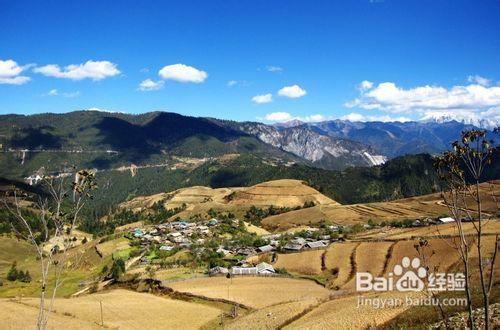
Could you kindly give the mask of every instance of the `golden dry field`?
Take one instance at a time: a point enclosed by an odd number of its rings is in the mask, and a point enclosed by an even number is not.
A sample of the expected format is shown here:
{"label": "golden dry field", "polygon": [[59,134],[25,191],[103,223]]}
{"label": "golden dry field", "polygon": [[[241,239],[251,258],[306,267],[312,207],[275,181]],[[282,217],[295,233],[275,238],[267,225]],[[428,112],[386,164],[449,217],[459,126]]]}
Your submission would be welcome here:
{"label": "golden dry field", "polygon": [[298,301],[288,302],[267,307],[254,311],[242,317],[237,319],[226,327],[226,329],[238,329],[245,330],[250,328],[253,329],[277,329],[286,322],[292,318],[302,313],[309,308],[315,307],[319,303],[317,299],[307,299]]}
{"label": "golden dry field", "polygon": [[331,245],[328,249],[325,256],[325,265],[327,270],[332,276],[327,286],[330,288],[340,287],[339,288],[349,281],[351,276],[353,275],[353,270],[351,261],[351,257],[356,249],[360,243],[354,242],[346,242],[344,243],[336,243]]}
{"label": "golden dry field", "polygon": [[[366,223],[370,219],[376,222],[423,218],[440,216],[449,213],[448,208],[443,203],[441,195],[438,193],[386,202],[345,205],[331,204],[320,205],[310,208],[293,211],[273,216],[268,217],[262,220],[263,225],[267,230],[284,231],[294,227],[318,224],[325,220],[342,225],[351,225],[359,223]],[[498,206],[491,194],[500,197],[500,180],[496,180],[481,184],[480,192],[483,202],[483,209],[487,216],[498,214]],[[468,207],[473,209],[471,201],[468,201]]]}
{"label": "golden dry field", "polygon": [[322,273],[321,261],[321,257],[327,250],[312,250],[298,253],[277,254],[277,261],[272,265],[276,268],[284,268],[290,272],[294,272],[307,275],[316,275]]}
{"label": "golden dry field", "polygon": [[[98,294],[88,295],[76,298],[56,300],[53,328],[78,329],[98,328],[100,324],[100,303],[102,301],[104,325],[109,328],[132,329],[144,328],[151,329],[179,328],[186,329],[198,329],[205,324],[214,320],[221,314],[219,309],[205,305],[166,298],[144,293],[140,293],[120,289]],[[10,323],[12,329],[23,329],[19,324],[31,325],[35,324],[35,309],[39,300],[35,298],[24,298],[20,303],[7,300],[0,300],[0,324]]]}
{"label": "golden dry field", "polygon": [[[455,249],[458,243],[457,238],[447,239],[436,238],[428,241],[428,246],[423,250],[426,257],[425,265],[432,271],[446,272],[448,268],[458,261],[459,257],[458,253]],[[415,257],[420,257],[415,248],[415,244],[419,241],[413,240],[404,240],[396,243],[393,249],[385,274],[393,271],[395,265],[400,264],[404,257],[414,258]],[[420,258],[423,266],[425,262]]]}
{"label": "golden dry field", "polygon": [[303,206],[305,202],[313,202],[318,205],[338,205],[338,203],[320,193],[299,180],[284,179],[260,183],[250,187],[221,188],[213,189],[209,187],[197,186],[179,189],[169,193],[164,193],[148,196],[141,196],[120,204],[119,208],[125,208],[139,211],[150,207],[155,203],[159,202],[163,203],[166,208],[172,208],[179,207],[185,204],[187,209],[175,216],[190,218],[191,215],[204,214],[210,209],[222,212],[232,212],[240,216],[251,206],[266,208],[272,205],[279,207],[292,207]]}
{"label": "golden dry field", "polygon": [[330,291],[312,281],[305,280],[275,277],[236,277],[232,279],[228,279],[224,277],[210,277],[165,284],[169,287],[176,291],[182,292],[186,292],[201,296],[212,298],[218,298],[236,302],[254,308],[261,308],[281,303],[295,301],[305,300],[313,298],[318,299],[325,299],[329,297]]}
{"label": "golden dry field", "polygon": [[[378,309],[371,306],[364,305],[357,308],[358,296],[349,296],[351,297],[339,298],[324,303],[285,327],[284,329],[364,329],[383,324],[408,309],[410,306],[404,305],[392,308],[382,308]],[[381,299],[388,298],[404,298],[408,293],[389,292],[375,295],[365,295],[371,297],[380,297]]]}
{"label": "golden dry field", "polygon": [[[386,227],[372,230],[355,235],[355,239],[386,239],[393,240],[412,239],[420,237],[447,236],[457,236],[458,234],[456,224],[452,223],[448,223],[448,224],[434,225],[424,227],[408,228],[392,228]],[[483,220],[483,233],[487,235],[500,233],[500,220]],[[471,235],[475,233],[474,225],[471,223],[463,223],[463,227],[465,235]]]}
{"label": "golden dry field", "polygon": [[[383,272],[385,263],[387,258],[388,251],[394,243],[390,242],[365,242],[360,244],[356,250],[356,256],[355,260],[356,264],[356,272],[369,272],[375,276],[379,276]],[[353,278],[345,284],[342,288],[348,290],[355,290],[355,278]]]}

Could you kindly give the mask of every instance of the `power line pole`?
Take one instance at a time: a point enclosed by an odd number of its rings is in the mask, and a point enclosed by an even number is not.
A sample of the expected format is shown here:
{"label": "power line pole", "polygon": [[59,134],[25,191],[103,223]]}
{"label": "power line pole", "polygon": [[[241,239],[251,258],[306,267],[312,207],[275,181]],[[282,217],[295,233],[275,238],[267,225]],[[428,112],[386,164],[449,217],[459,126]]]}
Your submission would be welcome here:
{"label": "power line pole", "polygon": [[101,323],[101,327],[104,327],[103,315],[102,302],[103,301],[99,301],[100,303],[100,307]]}

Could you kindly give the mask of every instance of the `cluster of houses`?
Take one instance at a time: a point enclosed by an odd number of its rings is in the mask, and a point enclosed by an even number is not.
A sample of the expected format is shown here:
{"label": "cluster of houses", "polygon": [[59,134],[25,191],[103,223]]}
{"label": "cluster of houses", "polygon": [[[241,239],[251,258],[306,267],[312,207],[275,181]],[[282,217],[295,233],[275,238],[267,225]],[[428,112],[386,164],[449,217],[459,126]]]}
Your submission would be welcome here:
{"label": "cluster of houses", "polygon": [[265,262],[261,262],[255,266],[247,266],[249,265],[241,266],[236,266],[229,268],[218,266],[214,267],[209,270],[209,276],[228,275],[232,275],[230,276],[239,275],[244,275],[267,276],[272,276],[276,274],[276,272],[273,267],[273,266]]}
{"label": "cluster of houses", "polygon": [[[207,221],[201,222],[175,221],[147,227],[131,229],[130,232],[135,238],[140,240],[142,246],[146,247],[154,244],[158,246],[161,251],[170,251],[176,248],[189,248],[194,244],[200,245],[213,235],[211,229],[217,227],[220,222],[216,219],[212,219]],[[309,249],[319,249],[326,248],[332,241],[330,235],[324,235],[320,236],[312,234],[319,229],[314,228],[310,228],[308,234],[311,238],[305,238],[297,236],[290,239],[282,240],[282,234],[272,234],[261,236],[262,240],[268,243],[259,247],[249,246],[238,246],[226,247],[220,246],[216,251],[224,256],[224,259],[230,260],[237,256],[242,256],[246,258],[255,255],[273,252],[278,250],[282,253],[291,252],[297,252]],[[316,239],[312,238],[314,235]]]}
{"label": "cluster of houses", "polygon": [[[211,234],[210,228],[218,225],[219,221],[216,219],[212,219],[208,221],[195,223],[184,221],[175,221],[148,227],[131,229],[130,232],[134,237],[140,240],[142,246],[148,246],[152,244],[156,244],[160,245],[160,250],[169,251],[177,247],[180,248],[189,248],[193,243],[202,244]],[[196,236],[196,240],[192,238]]]}

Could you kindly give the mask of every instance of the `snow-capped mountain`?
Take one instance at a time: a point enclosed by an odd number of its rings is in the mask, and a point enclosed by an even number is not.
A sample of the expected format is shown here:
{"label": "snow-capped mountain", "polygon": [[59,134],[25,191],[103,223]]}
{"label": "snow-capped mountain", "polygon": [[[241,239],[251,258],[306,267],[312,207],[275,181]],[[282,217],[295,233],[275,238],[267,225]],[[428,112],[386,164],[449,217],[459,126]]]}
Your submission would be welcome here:
{"label": "snow-capped mountain", "polygon": [[[345,139],[359,142],[369,147],[376,153],[386,156],[390,158],[407,154],[428,153],[434,154],[449,149],[451,142],[459,138],[461,131],[468,129],[476,128],[478,127],[466,121],[462,122],[441,118],[438,120],[432,120],[413,122],[353,122],[346,120],[336,120],[301,124],[295,127],[308,128],[314,131],[318,134],[331,137],[337,139]],[[489,122],[484,118],[480,126],[494,127],[494,123]],[[490,138],[498,140],[498,136],[489,133]]]}
{"label": "snow-capped mountain", "polygon": [[263,142],[291,153],[310,161],[319,166],[327,168],[343,168],[347,166],[369,166],[382,164],[388,159],[384,156],[376,153],[370,148],[361,143],[341,138],[337,138],[326,135],[322,135],[306,126],[302,125],[286,128],[280,128],[260,123],[246,122],[238,124],[238,129],[248,134],[256,137]]}

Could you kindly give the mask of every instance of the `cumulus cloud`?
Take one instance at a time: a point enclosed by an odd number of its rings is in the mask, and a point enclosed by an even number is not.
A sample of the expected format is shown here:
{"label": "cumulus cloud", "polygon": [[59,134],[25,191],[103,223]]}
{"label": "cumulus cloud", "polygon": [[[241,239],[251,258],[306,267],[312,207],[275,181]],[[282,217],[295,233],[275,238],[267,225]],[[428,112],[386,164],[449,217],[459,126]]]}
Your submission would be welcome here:
{"label": "cumulus cloud", "polygon": [[291,98],[299,98],[304,96],[308,93],[303,89],[299,86],[295,84],[295,85],[290,86],[286,86],[282,88],[278,91],[278,95],[281,96]]}
{"label": "cumulus cloud", "polygon": [[374,116],[370,115],[368,116],[358,113],[350,113],[348,114],[343,116],[339,119],[346,120],[348,120],[354,122],[365,122],[370,121],[391,122],[406,122],[411,121],[411,119],[407,117],[402,116],[398,117],[394,117],[387,115]]}
{"label": "cumulus cloud", "polygon": [[266,121],[275,122],[282,122],[292,120],[293,118],[291,114],[286,112],[274,112],[266,115],[264,118]]}
{"label": "cumulus cloud", "polygon": [[267,94],[257,95],[251,98],[252,102],[253,102],[257,104],[263,104],[272,102],[272,94],[270,93]]}
{"label": "cumulus cloud", "polygon": [[10,59],[8,60],[0,60],[0,84],[22,85],[22,84],[26,83],[31,80],[30,77],[22,76],[21,73],[25,70],[30,67],[30,65],[22,66],[18,65],[16,61]]}
{"label": "cumulus cloud", "polygon": [[156,82],[150,79],[145,79],[147,80],[143,80],[139,85],[138,90],[143,91],[154,91],[162,89],[164,85],[164,82],[160,80],[161,81],[156,81]]}
{"label": "cumulus cloud", "polygon": [[117,68],[117,64],[107,61],[94,61],[90,60],[81,64],[72,64],[62,68],[58,65],[52,64],[34,68],[34,72],[42,74],[49,77],[62,78],[64,79],[77,80],[89,79],[97,81],[110,77],[115,76],[121,73]]}
{"label": "cumulus cloud", "polygon": [[190,66],[183,64],[178,64],[168,65],[163,67],[158,73],[161,78],[166,80],[170,80],[187,83],[188,82],[197,83],[201,83],[209,76],[206,72]]}
{"label": "cumulus cloud", "polygon": [[407,89],[396,86],[394,82],[386,82],[370,86],[366,85],[366,89],[360,91],[360,97],[345,104],[347,108],[358,108],[370,110],[378,110],[391,113],[401,113],[415,115],[424,118],[440,116],[450,116],[450,119],[473,118],[487,114],[490,109],[496,108],[500,108],[500,87],[496,86],[489,87],[476,83],[463,86],[454,86],[450,88],[429,85],[411,88]]}
{"label": "cumulus cloud", "polygon": [[478,75],[470,75],[467,80],[469,81],[467,82],[478,84],[484,86],[489,86],[491,82],[491,80]]}

